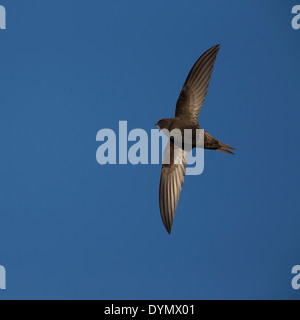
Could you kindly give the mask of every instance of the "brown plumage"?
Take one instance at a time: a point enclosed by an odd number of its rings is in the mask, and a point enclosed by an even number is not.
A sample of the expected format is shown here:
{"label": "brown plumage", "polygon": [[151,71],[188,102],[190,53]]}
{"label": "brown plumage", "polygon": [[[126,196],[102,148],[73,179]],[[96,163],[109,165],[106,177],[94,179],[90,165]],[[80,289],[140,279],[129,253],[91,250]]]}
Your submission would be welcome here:
{"label": "brown plumage", "polygon": [[[179,129],[184,137],[184,129],[192,129],[193,135],[193,144],[190,149],[184,148],[184,150],[174,144],[174,140],[170,138],[164,153],[164,159],[161,173],[159,193],[159,201],[162,220],[167,231],[171,233],[174,217],[184,180],[186,169],[186,163],[189,152],[192,148],[196,147],[195,138],[196,129],[200,129],[198,121],[198,117],[206,96],[214,65],[220,45],[217,45],[205,52],[196,62],[190,72],[184,84],[177,102],[175,114],[174,118],[160,120],[156,125],[162,130],[166,129],[171,132],[174,129]],[[233,154],[230,150],[235,150],[235,149],[219,141],[208,133],[204,131],[204,148],[218,151],[226,153]],[[166,159],[170,159],[169,164],[164,164]]]}

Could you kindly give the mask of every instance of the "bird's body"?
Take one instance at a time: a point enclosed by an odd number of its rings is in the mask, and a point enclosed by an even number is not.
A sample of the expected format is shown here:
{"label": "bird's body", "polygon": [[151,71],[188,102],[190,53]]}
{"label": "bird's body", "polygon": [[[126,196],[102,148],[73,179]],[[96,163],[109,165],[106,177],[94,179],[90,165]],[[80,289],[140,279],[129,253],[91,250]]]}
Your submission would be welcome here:
{"label": "bird's body", "polygon": [[[180,117],[173,117],[175,118],[166,119],[162,119],[167,121],[165,126],[160,127],[160,129],[166,129],[170,132],[174,130],[175,129],[179,129],[181,133],[182,141],[184,141],[185,131],[187,129],[191,130],[192,136],[192,146],[193,148],[198,147],[196,139],[197,135],[197,130],[200,129],[199,123],[190,123],[188,120],[179,118]],[[235,149],[219,141],[211,135],[208,133],[204,131],[204,149],[208,149],[215,150],[232,154],[234,154],[230,151],[226,149],[234,150]]]}
{"label": "bird's body", "polygon": [[[170,162],[163,162],[160,181],[159,198],[161,216],[166,229],[170,234],[181,190],[183,185],[186,167],[187,156],[192,148],[199,147],[196,143],[197,129],[200,129],[198,118],[199,114],[205,99],[213,68],[220,46],[217,45],[205,52],[197,61],[191,70],[184,84],[176,105],[175,117],[160,120],[156,125],[162,130],[166,129],[168,133],[175,129],[180,130],[183,142],[184,140],[184,134],[186,129],[190,129],[192,133],[192,145],[188,148],[182,145],[178,146],[174,144],[174,137],[170,136],[169,142],[164,154],[164,158],[169,156]],[[233,154],[230,150],[235,150],[235,149],[219,141],[208,133],[204,131],[204,148],[218,151]],[[181,157],[180,161],[176,161],[178,157]]]}

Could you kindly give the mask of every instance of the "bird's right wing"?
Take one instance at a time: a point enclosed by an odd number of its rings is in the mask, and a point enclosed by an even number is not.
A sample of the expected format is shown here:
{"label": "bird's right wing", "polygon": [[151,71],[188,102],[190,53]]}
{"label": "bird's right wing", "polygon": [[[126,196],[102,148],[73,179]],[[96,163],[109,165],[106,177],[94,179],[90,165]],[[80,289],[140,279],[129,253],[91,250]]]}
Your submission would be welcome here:
{"label": "bird's right wing", "polygon": [[162,169],[161,172],[160,184],[159,193],[159,199],[160,209],[162,220],[167,231],[171,234],[172,225],[179,198],[184,181],[187,163],[187,159],[189,152],[183,150],[175,145],[171,138],[168,143],[164,152]]}
{"label": "bird's right wing", "polygon": [[199,113],[205,100],[214,65],[218,51],[219,51],[220,45],[218,45],[213,47],[204,53],[197,61],[194,65],[189,74],[186,80],[179,97],[177,102],[175,114],[176,117],[186,118],[196,124],[198,123],[198,119]]}

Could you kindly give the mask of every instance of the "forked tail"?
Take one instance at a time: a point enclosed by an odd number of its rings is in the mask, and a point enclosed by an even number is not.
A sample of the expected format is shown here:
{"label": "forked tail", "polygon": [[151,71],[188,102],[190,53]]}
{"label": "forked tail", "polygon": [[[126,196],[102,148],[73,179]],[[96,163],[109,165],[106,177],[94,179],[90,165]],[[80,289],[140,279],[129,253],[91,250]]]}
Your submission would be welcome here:
{"label": "forked tail", "polygon": [[204,145],[205,149],[210,149],[226,153],[231,154],[235,154],[229,150],[236,150],[236,149],[226,144],[219,141],[212,136],[206,132],[205,131],[205,136]]}

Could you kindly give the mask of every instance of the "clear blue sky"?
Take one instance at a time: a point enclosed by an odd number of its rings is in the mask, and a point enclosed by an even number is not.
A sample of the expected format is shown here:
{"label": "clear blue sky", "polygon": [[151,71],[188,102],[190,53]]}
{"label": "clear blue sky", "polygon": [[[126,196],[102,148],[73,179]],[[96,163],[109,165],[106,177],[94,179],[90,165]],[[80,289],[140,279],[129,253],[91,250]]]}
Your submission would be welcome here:
{"label": "clear blue sky", "polygon": [[[218,0],[158,1],[0,0],[7,10],[7,30],[0,30],[0,139],[1,143],[0,174],[0,262],[7,269],[7,291],[0,291],[0,299],[278,299],[300,299],[300,293],[291,289],[291,267],[300,263],[299,148],[300,30],[296,31],[291,28],[292,8],[298,1],[257,1]],[[236,156],[210,151],[205,152],[205,167],[203,175],[186,177],[171,236],[164,229],[159,212],[158,191],[161,166],[157,165],[100,166],[96,161],[96,133],[102,128],[118,129],[118,120],[127,120],[129,129],[144,128],[148,133],[159,119],[173,116],[176,102],[183,83],[194,62],[206,50],[217,43],[221,45],[205,104],[200,115],[200,125],[222,141],[237,148]]]}

